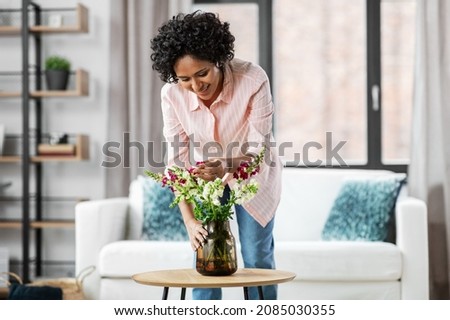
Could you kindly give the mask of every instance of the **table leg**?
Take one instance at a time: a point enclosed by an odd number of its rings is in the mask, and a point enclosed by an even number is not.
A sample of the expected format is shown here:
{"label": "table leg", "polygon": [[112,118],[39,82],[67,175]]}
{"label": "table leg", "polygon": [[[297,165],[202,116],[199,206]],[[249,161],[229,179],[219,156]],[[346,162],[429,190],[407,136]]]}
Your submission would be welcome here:
{"label": "table leg", "polygon": [[168,296],[169,287],[164,287],[163,293],[162,300],[167,300]]}
{"label": "table leg", "polygon": [[264,296],[262,288],[262,286],[258,286],[258,291],[260,300],[264,300]]}
{"label": "table leg", "polygon": [[248,287],[243,287],[244,293],[244,298],[245,300],[249,300],[249,298]]}
{"label": "table leg", "polygon": [[186,290],[187,289],[183,287],[181,291],[181,298],[179,299],[184,300],[185,300]]}
{"label": "table leg", "polygon": [[[262,286],[259,286],[257,287],[258,291],[259,299],[262,300],[264,300],[264,296],[262,288]],[[244,298],[245,300],[249,300],[249,298],[248,287],[243,287],[244,291]]]}

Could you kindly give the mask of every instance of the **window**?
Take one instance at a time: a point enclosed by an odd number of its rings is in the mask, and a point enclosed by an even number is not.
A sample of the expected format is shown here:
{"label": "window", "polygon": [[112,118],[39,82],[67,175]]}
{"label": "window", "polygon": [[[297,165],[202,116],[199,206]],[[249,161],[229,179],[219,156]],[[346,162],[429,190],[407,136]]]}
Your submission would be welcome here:
{"label": "window", "polygon": [[[409,154],[410,123],[412,107],[414,41],[415,31],[415,0],[250,0],[246,1],[228,0],[194,0],[196,8],[216,12],[230,23],[237,39],[235,56],[258,62],[266,71],[271,81],[276,111],[274,122],[275,137],[279,146],[283,142],[285,147],[280,150],[282,158],[287,166],[327,166],[384,169],[406,172]],[[259,41],[255,42],[257,31]]]}
{"label": "window", "polygon": [[[339,165],[342,159],[349,165],[366,163],[367,157],[366,95],[366,39],[365,2],[358,0],[274,0],[273,7],[274,36],[273,40],[274,56],[274,73],[273,90],[277,109],[276,118],[276,138],[278,143],[292,143],[293,147],[286,150],[282,158],[287,165],[304,165],[308,166],[329,165]],[[337,153],[333,158],[330,154],[330,148],[335,148]]]}
{"label": "window", "polygon": [[258,63],[266,72],[269,78],[272,78],[272,0],[194,0],[193,6],[193,10],[200,10],[207,11],[219,14],[220,19],[230,23],[230,29],[236,39],[235,46],[235,57]]}
{"label": "window", "polygon": [[[274,93],[277,110],[276,125],[277,141],[293,142],[294,148],[283,155],[287,164],[297,165],[296,154],[301,153],[301,165],[340,165],[339,159],[351,167],[384,168],[405,172],[409,154],[410,123],[412,106],[415,4],[413,0],[368,1],[354,0],[273,0],[274,38]],[[338,154],[342,159],[330,158],[329,150],[339,147],[338,143],[345,143],[338,149]]]}
{"label": "window", "polygon": [[259,37],[258,22],[258,5],[255,3],[245,3],[194,3],[193,10],[199,10],[216,13],[222,21],[226,21],[230,23],[230,31],[235,37],[235,57],[259,64],[259,46],[258,41]]}
{"label": "window", "polygon": [[413,90],[413,70],[415,38],[415,0],[402,0],[381,1],[381,49],[382,93],[382,162],[386,164],[409,163],[411,120]]}

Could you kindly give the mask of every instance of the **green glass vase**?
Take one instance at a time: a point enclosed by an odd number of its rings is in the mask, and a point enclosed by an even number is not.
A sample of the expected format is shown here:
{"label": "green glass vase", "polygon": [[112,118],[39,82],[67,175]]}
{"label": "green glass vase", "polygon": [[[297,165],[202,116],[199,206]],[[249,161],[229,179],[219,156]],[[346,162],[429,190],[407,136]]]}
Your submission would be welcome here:
{"label": "green glass vase", "polygon": [[237,270],[236,244],[230,228],[229,220],[225,221],[211,221],[205,224],[204,227],[208,232],[208,236],[203,246],[197,250],[196,263],[196,270],[201,274],[207,276],[224,276],[234,274]]}

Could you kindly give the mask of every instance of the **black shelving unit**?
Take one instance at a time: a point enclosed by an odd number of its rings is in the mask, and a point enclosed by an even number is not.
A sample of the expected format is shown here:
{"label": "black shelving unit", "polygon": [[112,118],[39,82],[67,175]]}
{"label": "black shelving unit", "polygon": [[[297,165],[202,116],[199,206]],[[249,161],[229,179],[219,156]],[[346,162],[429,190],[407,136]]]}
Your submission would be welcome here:
{"label": "black shelving unit", "polygon": [[[18,72],[1,72],[0,76],[20,76],[22,85],[20,94],[15,92],[7,93],[2,97],[17,97],[21,99],[22,144],[20,157],[11,157],[7,159],[0,157],[0,162],[21,162],[21,172],[22,188],[20,197],[4,197],[0,201],[12,201],[21,203],[21,220],[6,221],[7,228],[10,221],[15,228],[20,221],[22,246],[21,277],[25,283],[30,282],[30,264],[35,263],[35,276],[42,276],[42,241],[43,233],[42,229],[46,222],[43,218],[43,203],[56,197],[43,197],[42,183],[43,177],[43,162],[60,160],[59,158],[45,157],[34,157],[30,152],[31,143],[35,144],[34,149],[37,150],[44,137],[42,125],[42,111],[43,99],[48,96],[83,96],[88,94],[88,89],[84,88],[87,80],[83,80],[83,87],[69,93],[50,93],[43,90],[42,76],[43,72],[42,63],[42,33],[87,32],[87,9],[79,4],[77,8],[49,8],[43,9],[37,4],[29,0],[22,0],[21,9],[5,9],[0,12],[21,13],[20,27],[3,28],[0,33],[8,35],[19,35],[21,39],[22,70]],[[79,25],[59,28],[42,26],[42,11],[70,11],[77,11]],[[72,159],[76,161],[87,159],[86,152],[81,150],[81,145],[77,145],[79,151]],[[34,235],[35,257],[31,258],[30,243]],[[30,62],[31,41],[34,45],[34,61]],[[87,78],[86,72],[80,70],[76,72],[77,77]],[[34,77],[34,88],[30,88],[30,77]],[[30,121],[32,112],[35,120],[32,128]],[[65,221],[56,221],[55,226],[64,225]],[[33,25],[30,27],[30,14],[34,17]],[[81,79],[76,83],[82,83]],[[35,182],[31,186],[31,180]]]}

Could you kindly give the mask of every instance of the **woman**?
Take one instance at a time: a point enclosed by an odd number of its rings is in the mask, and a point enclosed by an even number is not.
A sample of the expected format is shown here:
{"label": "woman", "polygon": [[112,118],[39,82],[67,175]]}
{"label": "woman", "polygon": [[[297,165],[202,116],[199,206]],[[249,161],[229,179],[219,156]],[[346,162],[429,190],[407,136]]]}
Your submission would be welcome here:
{"label": "woman", "polygon": [[[191,14],[181,14],[164,24],[155,38],[151,41],[153,68],[160,74],[160,78],[167,83],[161,91],[163,117],[164,121],[164,135],[168,143],[168,166],[189,167],[197,161],[205,162],[195,170],[195,174],[207,180],[213,180],[235,170],[241,161],[255,155],[263,143],[274,142],[271,134],[273,107],[268,79],[262,68],[251,63],[234,58],[234,37],[230,32],[228,23],[223,23],[213,14],[198,11]],[[246,268],[275,268],[273,230],[275,212],[279,202],[281,185],[281,163],[277,156],[276,151],[268,148],[264,163],[255,179],[259,182],[260,188],[256,196],[244,205],[235,207],[244,264]],[[180,203],[179,207],[185,223],[193,250],[201,246],[208,234],[200,221],[195,220],[192,207],[185,203]],[[193,299],[221,299],[221,289],[193,289]],[[267,286],[262,289],[266,299],[277,299],[277,286]],[[255,288],[250,288],[249,297],[256,300],[258,296]]]}

